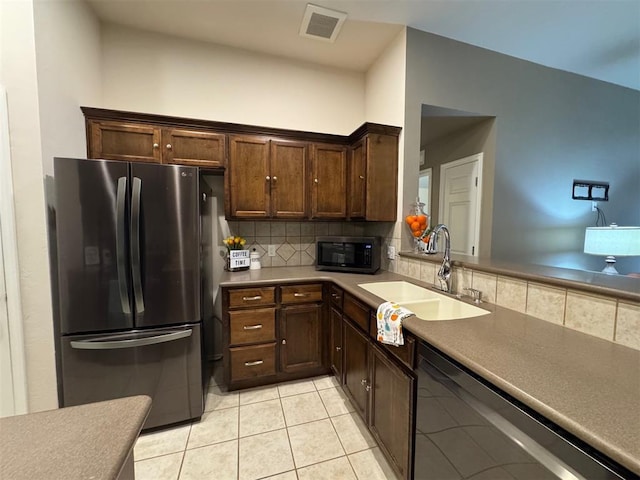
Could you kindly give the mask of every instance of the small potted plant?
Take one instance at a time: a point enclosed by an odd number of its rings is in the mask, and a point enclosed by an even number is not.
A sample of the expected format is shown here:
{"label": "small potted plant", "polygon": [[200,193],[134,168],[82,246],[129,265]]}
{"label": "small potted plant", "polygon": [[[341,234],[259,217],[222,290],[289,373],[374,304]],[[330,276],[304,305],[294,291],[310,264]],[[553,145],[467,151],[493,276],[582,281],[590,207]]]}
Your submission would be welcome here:
{"label": "small potted plant", "polygon": [[245,239],[239,236],[229,236],[223,241],[227,249],[226,268],[229,271],[236,271],[249,269],[250,264],[250,254],[249,250],[245,250],[244,247],[246,243]]}

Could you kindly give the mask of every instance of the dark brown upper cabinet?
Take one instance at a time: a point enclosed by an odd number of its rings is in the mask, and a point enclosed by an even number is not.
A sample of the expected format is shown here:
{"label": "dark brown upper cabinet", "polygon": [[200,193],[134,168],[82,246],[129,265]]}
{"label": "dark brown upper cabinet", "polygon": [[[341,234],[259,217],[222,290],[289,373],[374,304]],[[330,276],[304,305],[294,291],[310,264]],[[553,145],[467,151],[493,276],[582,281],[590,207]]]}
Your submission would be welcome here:
{"label": "dark brown upper cabinet", "polygon": [[213,173],[225,174],[225,212],[228,219],[335,219],[347,219],[373,221],[396,221],[397,202],[398,140],[401,128],[377,124],[365,123],[350,136],[343,136],[157,115],[81,107],[86,119],[88,158],[198,166]]}
{"label": "dark brown upper cabinet", "polygon": [[342,145],[320,144],[312,144],[311,163],[311,219],[345,219],[347,214],[346,182],[347,172],[347,147]]}
{"label": "dark brown upper cabinet", "polygon": [[266,137],[248,136],[230,136],[229,162],[225,177],[226,183],[226,196],[230,210],[227,216],[234,218],[269,218],[271,208],[270,203],[269,150],[269,141]]}
{"label": "dark brown upper cabinet", "polygon": [[164,129],[160,126],[135,124],[119,121],[89,120],[87,124],[88,132],[88,158],[140,162],[145,162],[199,166],[207,168],[222,168],[224,164],[226,136],[218,133],[174,128]]}
{"label": "dark brown upper cabinet", "polygon": [[399,131],[377,133],[375,126],[371,126],[372,132],[366,132],[352,144],[349,174],[349,218],[373,221],[396,221],[397,212],[398,135]]}
{"label": "dark brown upper cabinet", "polygon": [[219,133],[208,132],[193,130],[177,129],[166,129],[162,131],[162,163],[198,166],[209,168],[220,168],[224,167],[224,163],[226,147],[226,135]]}
{"label": "dark brown upper cabinet", "polygon": [[117,121],[89,121],[87,124],[88,158],[140,162],[161,163],[161,129],[151,126],[124,123]]}
{"label": "dark brown upper cabinet", "polygon": [[306,142],[299,142],[279,140],[271,140],[270,157],[270,167],[271,215],[274,218],[304,219],[308,214],[306,186],[307,182],[308,163],[307,154],[308,150]]}
{"label": "dark brown upper cabinet", "polygon": [[307,214],[307,196],[305,191],[307,168],[307,143],[276,139],[260,136],[241,136],[231,135],[228,165],[226,176],[227,185],[226,194],[229,209],[226,215],[230,218],[275,218],[304,219]]}

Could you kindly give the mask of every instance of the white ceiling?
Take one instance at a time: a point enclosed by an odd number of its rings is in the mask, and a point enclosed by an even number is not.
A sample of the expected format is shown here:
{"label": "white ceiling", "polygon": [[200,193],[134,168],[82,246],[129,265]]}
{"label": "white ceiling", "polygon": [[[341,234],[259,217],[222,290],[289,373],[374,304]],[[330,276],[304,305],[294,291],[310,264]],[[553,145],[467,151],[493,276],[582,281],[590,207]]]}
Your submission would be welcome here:
{"label": "white ceiling", "polygon": [[548,66],[640,90],[640,0],[311,0],[316,4],[348,13],[348,17],[336,42],[332,44],[298,36],[298,31],[307,0],[87,0],[102,20],[138,28],[332,66],[360,71],[365,71],[389,42],[405,25]]}

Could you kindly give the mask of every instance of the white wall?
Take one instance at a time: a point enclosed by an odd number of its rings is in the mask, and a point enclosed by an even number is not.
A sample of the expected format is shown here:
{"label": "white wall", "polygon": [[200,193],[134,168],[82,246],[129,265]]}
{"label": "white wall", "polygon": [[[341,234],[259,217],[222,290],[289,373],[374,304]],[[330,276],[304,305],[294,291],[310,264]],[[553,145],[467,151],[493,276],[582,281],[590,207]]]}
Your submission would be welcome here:
{"label": "white wall", "polygon": [[101,58],[100,25],[97,19],[86,2],[79,0],[37,0],[34,6],[37,73],[44,173],[48,175],[52,175],[52,160],[54,156],[86,157],[86,140],[84,118],[80,109],[81,105],[96,105],[101,103]]}
{"label": "white wall", "polygon": [[[546,67],[459,42],[409,28],[407,34],[407,83],[405,137],[405,167],[417,176],[422,104],[444,107],[496,117],[496,146],[491,257],[512,262],[532,263],[598,271],[603,258],[582,254],[585,227],[595,224],[595,216],[590,209],[590,202],[571,200],[572,179],[601,180],[610,182],[609,202],[602,204],[608,220],[624,225],[637,225],[640,221],[640,163],[637,158],[640,147],[640,92],[578,75]],[[620,259],[621,273],[640,270],[640,256]]]}
{"label": "white wall", "polygon": [[103,87],[105,108],[197,118],[219,121],[338,134],[349,134],[363,123],[365,118],[364,74],[314,65],[222,46],[150,33],[112,25],[103,25]]}
{"label": "white wall", "polygon": [[100,83],[99,78],[99,25],[84,2],[60,0],[0,2],[1,62],[0,81],[7,89],[19,264],[23,319],[29,412],[51,409],[58,407],[46,223],[46,206],[43,175],[51,172],[51,158],[55,155],[86,156],[84,126],[79,104],[99,102]]}
{"label": "white wall", "polygon": [[25,0],[20,2],[0,2],[0,29],[2,37],[0,44],[1,66],[0,81],[7,90],[17,238],[26,362],[29,411],[34,411],[57,408],[56,384],[51,311],[45,219],[45,206],[43,190],[39,111],[37,88],[33,9],[33,2]]}
{"label": "white wall", "polygon": [[[397,221],[388,243],[393,244],[396,248],[400,248],[400,237],[405,201],[403,196],[405,181],[404,165],[406,152],[404,146],[405,108],[406,60],[406,27],[394,39],[387,47],[366,73],[365,90],[365,113],[366,121],[402,127],[399,139],[398,166],[398,206]],[[385,268],[392,270],[396,267],[392,264],[385,264]],[[417,174],[410,180],[415,181]]]}

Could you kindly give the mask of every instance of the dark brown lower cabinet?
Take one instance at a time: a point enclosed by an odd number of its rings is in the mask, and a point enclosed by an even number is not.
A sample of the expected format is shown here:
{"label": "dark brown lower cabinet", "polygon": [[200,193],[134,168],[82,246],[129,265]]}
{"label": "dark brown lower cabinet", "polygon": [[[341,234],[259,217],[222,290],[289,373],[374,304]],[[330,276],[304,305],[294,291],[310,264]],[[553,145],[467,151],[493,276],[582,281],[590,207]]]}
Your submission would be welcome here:
{"label": "dark brown lower cabinet", "polygon": [[369,428],[382,449],[384,449],[403,478],[411,478],[412,463],[413,425],[413,406],[416,383],[415,375],[399,368],[378,346],[370,345],[370,355],[371,409],[369,415]]}
{"label": "dark brown lower cabinet", "polygon": [[292,373],[322,366],[322,304],[306,304],[282,307],[280,314],[280,371],[288,373]]}
{"label": "dark brown lower cabinet", "polygon": [[336,378],[341,385],[343,382],[343,323],[342,314],[337,310],[331,307],[330,312],[330,366]]}
{"label": "dark brown lower cabinet", "polygon": [[369,393],[369,364],[368,360],[369,348],[369,342],[368,338],[349,322],[345,318],[344,325],[344,340],[343,347],[344,351],[343,364],[344,383],[343,387],[345,392],[351,400],[356,410],[366,422],[367,420]]}

